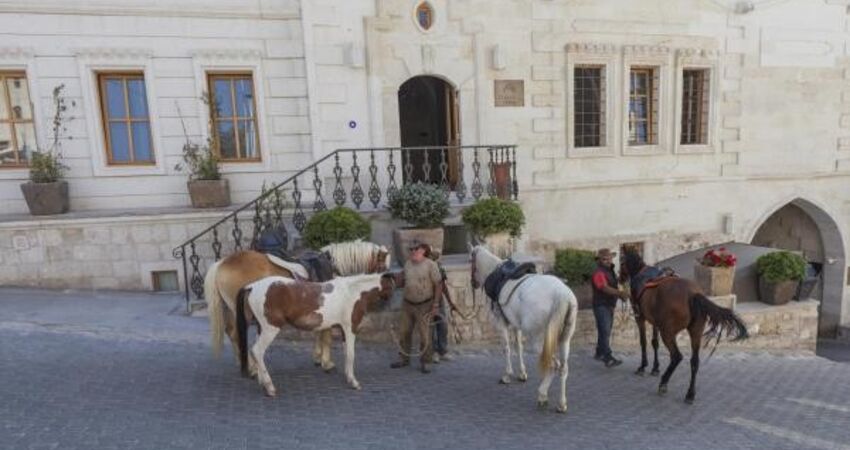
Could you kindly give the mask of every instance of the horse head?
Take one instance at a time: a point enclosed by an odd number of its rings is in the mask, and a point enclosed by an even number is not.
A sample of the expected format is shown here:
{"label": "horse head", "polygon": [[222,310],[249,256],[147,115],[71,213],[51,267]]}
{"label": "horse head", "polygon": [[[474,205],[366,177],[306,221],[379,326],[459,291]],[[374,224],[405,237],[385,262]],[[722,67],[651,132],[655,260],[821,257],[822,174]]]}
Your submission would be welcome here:
{"label": "horse head", "polygon": [[620,270],[621,279],[625,280],[638,274],[645,265],[644,261],[638,252],[633,249],[626,249],[623,255],[623,259]]}
{"label": "horse head", "polygon": [[503,260],[489,251],[484,245],[477,245],[473,247],[470,245],[470,267],[471,285],[473,289],[477,289],[483,286],[484,282],[487,277]]}

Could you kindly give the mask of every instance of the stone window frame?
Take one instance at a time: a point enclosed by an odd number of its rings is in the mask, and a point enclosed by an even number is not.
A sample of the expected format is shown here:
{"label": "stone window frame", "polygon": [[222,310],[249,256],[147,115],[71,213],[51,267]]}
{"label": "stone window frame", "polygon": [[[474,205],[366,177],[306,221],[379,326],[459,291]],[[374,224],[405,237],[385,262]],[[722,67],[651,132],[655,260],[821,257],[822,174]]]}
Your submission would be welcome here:
{"label": "stone window frame", "polygon": [[[45,127],[39,126],[44,124],[45,112],[39,86],[38,68],[35,59],[35,52],[31,47],[8,46],[0,46],[0,70],[7,72],[22,72],[26,74],[33,112],[33,121],[35,129],[35,137],[38,148],[43,148],[49,140],[45,131]],[[29,178],[29,165],[17,165],[0,168],[0,180],[19,180]]]}
{"label": "stone window frame", "polygon": [[[721,66],[718,51],[714,50],[694,48],[677,49],[675,61],[674,122],[673,142],[674,154],[701,154],[716,153],[718,146],[718,106],[720,102],[720,78]],[[705,144],[681,144],[683,87],[683,72],[687,69],[700,69],[708,71],[708,82],[709,86],[708,103],[707,138]]]}
{"label": "stone window frame", "polygon": [[[673,109],[671,92],[672,78],[670,73],[673,66],[673,53],[670,48],[661,46],[644,46],[636,45],[623,47],[623,65],[621,86],[622,92],[622,107],[620,112],[623,118],[621,129],[622,154],[629,156],[652,155],[669,153],[671,146],[671,131],[674,127],[672,121],[676,118],[671,113]],[[657,140],[656,144],[642,145],[629,145],[629,120],[630,75],[632,67],[654,67],[658,72],[659,85],[657,91],[658,95]]]}
{"label": "stone window frame", "polygon": [[[619,114],[616,107],[619,94],[616,88],[618,78],[619,63],[618,47],[612,44],[600,43],[571,43],[566,46],[566,138],[567,156],[575,158],[588,157],[606,157],[615,156],[615,150],[619,144],[619,134],[615,130],[619,129]],[[606,87],[605,92],[606,97],[605,101],[606,109],[605,120],[606,124],[605,137],[605,145],[596,147],[575,147],[575,140],[574,73],[576,66],[593,65],[604,67]]]}
{"label": "stone window frame", "polygon": [[[98,48],[77,49],[73,51],[77,59],[82,95],[83,115],[86,121],[90,159],[92,166],[92,176],[98,177],[157,175],[167,175],[166,154],[156,154],[166,148],[163,143],[160,117],[157,102],[157,87],[155,82],[153,63],[153,51],[148,49],[128,48]],[[154,164],[116,165],[110,164],[106,146],[104,126],[101,114],[101,105],[99,73],[140,72],[145,80],[146,98],[151,134],[151,143],[154,160]]]}
{"label": "stone window frame", "polygon": [[272,170],[272,157],[269,143],[271,128],[271,122],[266,113],[266,98],[265,73],[263,65],[264,51],[259,49],[225,49],[207,48],[195,50],[191,52],[196,91],[195,95],[198,113],[199,141],[204,143],[210,136],[208,124],[211,117],[210,109],[202,100],[204,92],[208,90],[208,74],[225,73],[251,73],[253,81],[257,134],[258,132],[259,157],[255,159],[237,161],[231,160],[221,161],[222,173],[252,173],[267,172]]}

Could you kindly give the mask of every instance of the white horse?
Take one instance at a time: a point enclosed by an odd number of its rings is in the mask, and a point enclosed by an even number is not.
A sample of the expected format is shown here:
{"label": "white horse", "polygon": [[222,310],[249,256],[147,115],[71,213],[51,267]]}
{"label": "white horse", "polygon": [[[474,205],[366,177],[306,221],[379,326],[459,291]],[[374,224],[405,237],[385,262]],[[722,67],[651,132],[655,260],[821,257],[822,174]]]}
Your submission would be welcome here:
{"label": "white horse", "polygon": [[[542,408],[548,405],[548,390],[557,369],[560,376],[561,394],[557,411],[563,413],[567,412],[566,382],[568,375],[568,359],[570,351],[570,342],[576,327],[578,308],[577,300],[573,292],[559,279],[553,276],[540,274],[529,274],[517,279],[508,281],[501,290],[498,299],[492,299],[495,319],[502,330],[506,357],[506,370],[500,382],[509,384],[514,374],[511,359],[511,336],[516,339],[520,366],[518,380],[526,381],[528,377],[523,359],[522,334],[526,333],[535,340],[542,339],[542,349],[539,361],[539,366],[543,379],[538,389],[537,404]],[[471,247],[471,279],[473,290],[483,286],[485,281],[504,261],[482,246]]]}

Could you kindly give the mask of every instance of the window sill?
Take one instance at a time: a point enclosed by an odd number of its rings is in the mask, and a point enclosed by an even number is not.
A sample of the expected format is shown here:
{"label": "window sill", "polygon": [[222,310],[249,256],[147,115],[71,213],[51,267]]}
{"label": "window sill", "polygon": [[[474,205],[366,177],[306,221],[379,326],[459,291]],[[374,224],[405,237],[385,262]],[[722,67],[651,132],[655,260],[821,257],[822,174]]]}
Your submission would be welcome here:
{"label": "window sill", "polygon": [[685,145],[679,144],[676,148],[676,154],[707,154],[714,153],[715,149],[713,145],[707,144],[693,144]]}
{"label": "window sill", "polygon": [[613,157],[615,154],[613,147],[609,146],[603,147],[569,147],[567,152],[569,158],[582,158],[605,157]]}
{"label": "window sill", "polygon": [[663,154],[667,153],[667,149],[663,145],[659,144],[654,144],[650,145],[626,145],[623,149],[623,156],[647,156]]}

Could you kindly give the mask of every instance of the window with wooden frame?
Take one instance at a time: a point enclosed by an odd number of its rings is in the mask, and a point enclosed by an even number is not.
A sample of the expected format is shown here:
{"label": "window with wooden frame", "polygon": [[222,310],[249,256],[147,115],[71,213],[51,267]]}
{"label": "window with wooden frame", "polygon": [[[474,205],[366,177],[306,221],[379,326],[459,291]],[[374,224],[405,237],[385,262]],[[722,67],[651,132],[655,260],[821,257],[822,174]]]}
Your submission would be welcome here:
{"label": "window with wooden frame", "polygon": [[632,67],[630,71],[629,88],[629,105],[628,114],[629,136],[628,141],[631,146],[646,145],[654,145],[658,143],[658,89],[659,83],[657,67]]}
{"label": "window with wooden frame", "polygon": [[0,72],[0,167],[19,167],[27,165],[30,153],[37,149],[33,116],[33,110],[26,75],[22,72]]}
{"label": "window with wooden frame", "polygon": [[151,165],[155,163],[154,153],[144,76],[143,72],[117,72],[113,73],[98,73],[98,80],[102,119],[107,157],[107,164],[112,165]]}
{"label": "window with wooden frame", "polygon": [[210,73],[208,79],[210,98],[210,112],[213,123],[213,138],[222,161],[260,161],[259,134],[257,125],[256,108],[252,73]]}
{"label": "window with wooden frame", "polygon": [[606,135],[606,103],[605,80],[605,66],[596,66],[582,65],[574,67],[574,143],[575,147],[602,147],[606,145],[605,139]]}
{"label": "window with wooden frame", "polygon": [[683,84],[681,130],[681,145],[704,145],[708,143],[709,105],[710,98],[709,93],[710,70],[706,69],[684,69],[682,79]]}

